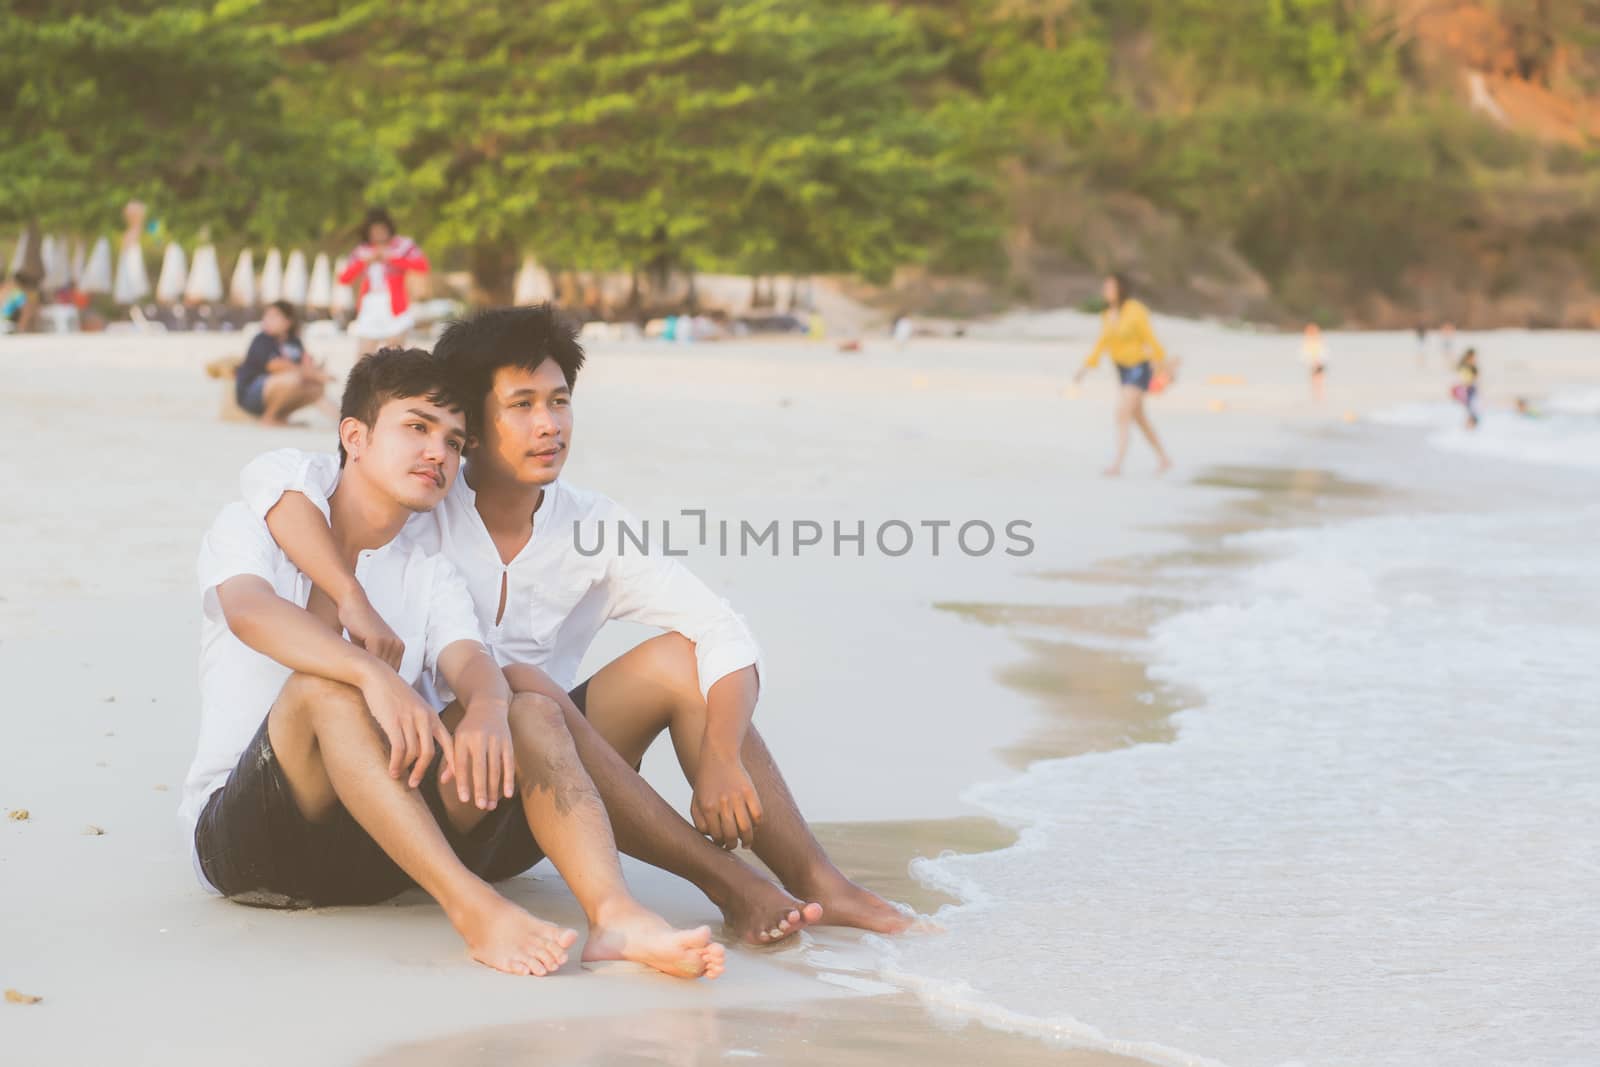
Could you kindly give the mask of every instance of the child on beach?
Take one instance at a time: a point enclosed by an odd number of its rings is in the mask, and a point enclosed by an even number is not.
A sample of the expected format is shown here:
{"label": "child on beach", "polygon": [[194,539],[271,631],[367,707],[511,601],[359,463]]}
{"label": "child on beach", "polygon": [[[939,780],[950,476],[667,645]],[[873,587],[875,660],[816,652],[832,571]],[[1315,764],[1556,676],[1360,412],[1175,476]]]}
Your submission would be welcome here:
{"label": "child on beach", "polygon": [[1479,369],[1476,349],[1470,346],[1462,356],[1456,368],[1459,381],[1452,391],[1453,397],[1462,404],[1466,412],[1466,428],[1470,430],[1478,427],[1480,420],[1476,405],[1479,385]]}
{"label": "child on beach", "polygon": [[1301,351],[1303,360],[1309,370],[1312,395],[1315,402],[1321,403],[1325,397],[1326,346],[1319,327],[1316,323],[1308,323],[1304,329]]}

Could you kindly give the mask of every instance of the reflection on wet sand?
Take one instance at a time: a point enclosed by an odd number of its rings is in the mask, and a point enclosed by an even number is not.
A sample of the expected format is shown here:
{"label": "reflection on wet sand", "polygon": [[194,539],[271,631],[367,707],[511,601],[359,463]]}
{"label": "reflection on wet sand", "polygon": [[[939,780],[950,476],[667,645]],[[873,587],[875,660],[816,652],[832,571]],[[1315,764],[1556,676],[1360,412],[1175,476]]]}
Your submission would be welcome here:
{"label": "reflection on wet sand", "polygon": [[937,1020],[907,993],[869,997],[840,997],[807,1001],[795,1008],[746,1008],[663,1011],[635,1014],[622,1019],[593,1018],[496,1027],[398,1047],[361,1061],[362,1067],[504,1067],[522,1064],[609,1067],[664,1065],[687,1067],[748,1061],[779,1065],[829,1064],[833,1067],[876,1067],[883,1064],[917,1064],[921,1067],[959,1067],[982,1062],[1018,1067],[1133,1067],[1145,1062],[1100,1052],[1058,1046],[1035,1038],[994,1031],[975,1024]]}

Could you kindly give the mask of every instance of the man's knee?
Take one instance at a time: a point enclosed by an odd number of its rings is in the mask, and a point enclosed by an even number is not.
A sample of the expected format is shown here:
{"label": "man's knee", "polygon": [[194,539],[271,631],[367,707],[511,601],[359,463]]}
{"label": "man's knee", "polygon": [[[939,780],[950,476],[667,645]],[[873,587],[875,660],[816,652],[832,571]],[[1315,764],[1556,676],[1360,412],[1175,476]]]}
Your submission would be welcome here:
{"label": "man's knee", "polygon": [[554,740],[571,744],[564,711],[556,701],[546,695],[530,692],[516,692],[513,696],[508,713],[508,722],[515,741],[523,740],[544,745]]}
{"label": "man's knee", "polygon": [[683,635],[674,631],[650,639],[639,646],[638,651],[644,660],[644,669],[648,675],[677,689],[698,693],[698,669],[695,644]]}
{"label": "man's knee", "polygon": [[314,725],[324,714],[349,712],[353,708],[365,711],[365,702],[360,691],[352,686],[317,676],[296,672],[286,682],[273,709],[273,714]]}

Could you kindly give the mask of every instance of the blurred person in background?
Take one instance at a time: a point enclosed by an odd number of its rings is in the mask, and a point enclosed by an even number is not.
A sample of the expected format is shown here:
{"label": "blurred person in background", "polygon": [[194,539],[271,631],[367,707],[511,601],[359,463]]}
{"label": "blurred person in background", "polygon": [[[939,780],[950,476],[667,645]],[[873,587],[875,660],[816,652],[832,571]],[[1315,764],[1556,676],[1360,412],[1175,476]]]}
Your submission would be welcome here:
{"label": "blurred person in background", "polygon": [[406,276],[412,272],[426,273],[430,268],[427,259],[414,241],[396,233],[394,221],[385,209],[375,207],[368,211],[361,225],[361,242],[352,253],[339,281],[342,285],[357,281],[357,316],[348,329],[358,342],[358,358],[382,348],[402,346],[415,323],[406,287]]}

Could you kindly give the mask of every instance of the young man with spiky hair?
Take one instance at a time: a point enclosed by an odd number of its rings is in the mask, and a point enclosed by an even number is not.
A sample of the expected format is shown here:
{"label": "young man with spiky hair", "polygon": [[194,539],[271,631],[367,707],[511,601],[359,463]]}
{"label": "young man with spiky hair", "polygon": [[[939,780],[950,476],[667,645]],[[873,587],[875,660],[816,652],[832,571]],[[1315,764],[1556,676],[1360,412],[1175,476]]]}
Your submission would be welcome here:
{"label": "young man with spiky hair", "polygon": [[[423,350],[387,349],[358,362],[345,389],[339,426],[338,487],[319,501],[323,535],[367,603],[392,625],[398,643],[391,663],[342,638],[336,609],[279,548],[264,522],[242,502],[225,507],[202,542],[198,569],[203,598],[200,738],[179,809],[202,885],[242,903],[278,907],[372,904],[418,885],[438,901],[476,960],[507,973],[542,976],[561,967],[578,935],[535,918],[487,884],[525,869],[548,853],[591,921],[584,959],[630,959],[674,975],[716,977],[725,956],[706,928],[678,931],[634,901],[626,889],[605,809],[575,753],[558,704],[533,694],[514,694],[484,645],[473,602],[454,566],[404,533],[412,516],[433,510],[454,485],[467,435],[462,409],[449,397],[443,362]],[[458,697],[442,719],[413,687],[426,675]],[[492,812],[468,800],[467,781],[510,802]]]}
{"label": "young man with spiky hair", "polygon": [[[622,850],[695,882],[722,910],[730,926],[750,944],[777,941],[814,922],[893,933],[911,921],[900,909],[844,877],[813,836],[752,720],[761,682],[760,651],[741,618],[675,559],[631,553],[586,556],[578,551],[571,531],[629,518],[610,498],[573,487],[559,478],[574,437],[573,388],[585,356],[573,333],[548,305],[483,311],[448,328],[437,345],[466,408],[472,441],[465,475],[439,509],[415,522],[417,537],[438,548],[462,571],[490,645],[515,690],[545,694],[561,704],[577,748],[607,805]],[[351,634],[392,656],[399,643],[332,552],[326,524],[315,506],[338,482],[331,458],[283,450],[260,458],[245,470],[244,489],[286,552],[334,598]],[[691,827],[634,774],[648,746],[668,729],[693,792]],[[576,675],[585,652],[603,624],[615,618],[639,622],[668,631],[635,647],[578,685]],[[785,893],[723,850],[747,844],[780,879]],[[482,803],[494,804],[489,791],[476,787]]]}

